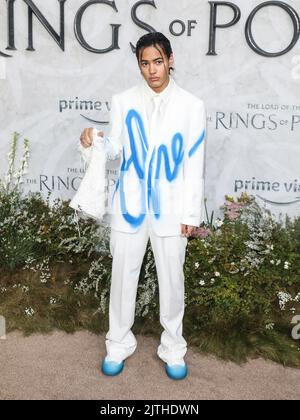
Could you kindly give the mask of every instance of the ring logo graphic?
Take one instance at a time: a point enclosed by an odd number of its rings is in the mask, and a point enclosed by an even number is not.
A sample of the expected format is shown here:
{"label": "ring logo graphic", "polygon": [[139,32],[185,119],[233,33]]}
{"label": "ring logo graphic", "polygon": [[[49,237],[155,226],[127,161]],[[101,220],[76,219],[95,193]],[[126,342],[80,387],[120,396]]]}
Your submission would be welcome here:
{"label": "ring logo graphic", "polygon": [[2,316],[0,316],[0,339],[6,339],[6,322],[4,317]]}

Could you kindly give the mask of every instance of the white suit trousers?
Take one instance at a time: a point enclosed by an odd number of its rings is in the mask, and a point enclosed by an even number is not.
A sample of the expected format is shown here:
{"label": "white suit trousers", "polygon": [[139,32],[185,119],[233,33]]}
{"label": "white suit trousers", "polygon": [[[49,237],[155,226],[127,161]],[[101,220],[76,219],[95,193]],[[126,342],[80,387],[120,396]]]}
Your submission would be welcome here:
{"label": "white suit trousers", "polygon": [[187,242],[187,238],[180,235],[176,236],[160,237],[155,234],[149,225],[146,217],[144,225],[137,233],[126,233],[111,229],[110,250],[113,257],[109,310],[109,330],[106,337],[107,360],[122,361],[134,353],[137,345],[136,339],[131,330],[134,323],[137,291],[139,276],[149,237],[155,259],[159,290],[160,322],[164,329],[161,335],[160,344],[157,351],[159,357],[168,364],[183,363],[183,358],[187,350],[187,343],[182,334],[182,324],[184,313],[184,278],[183,267]]}

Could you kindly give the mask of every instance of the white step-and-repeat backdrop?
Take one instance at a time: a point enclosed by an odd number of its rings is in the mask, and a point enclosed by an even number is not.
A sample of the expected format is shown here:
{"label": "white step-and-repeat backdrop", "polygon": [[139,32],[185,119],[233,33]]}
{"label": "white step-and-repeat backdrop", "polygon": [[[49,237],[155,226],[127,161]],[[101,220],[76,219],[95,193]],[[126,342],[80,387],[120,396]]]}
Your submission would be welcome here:
{"label": "white step-and-repeat backdrop", "polygon": [[[175,79],[179,85],[202,98],[207,103],[208,133],[206,149],[205,192],[209,215],[213,209],[216,217],[221,214],[219,208],[223,203],[225,194],[236,196],[245,191],[256,196],[260,204],[271,210],[276,217],[281,214],[299,215],[300,197],[300,0],[279,1],[237,0],[230,2],[199,0],[91,0],[0,0],[0,177],[6,173],[9,146],[14,130],[30,141],[29,173],[25,176],[24,191],[39,191],[46,197],[51,190],[51,197],[71,198],[79,186],[83,171],[77,148],[80,133],[85,127],[96,126],[107,133],[112,94],[123,90],[138,82],[141,78],[132,48],[140,36],[151,30],[163,32],[172,42],[175,59]],[[110,190],[114,187],[118,163],[109,166]],[[23,153],[20,147],[18,157]]]}

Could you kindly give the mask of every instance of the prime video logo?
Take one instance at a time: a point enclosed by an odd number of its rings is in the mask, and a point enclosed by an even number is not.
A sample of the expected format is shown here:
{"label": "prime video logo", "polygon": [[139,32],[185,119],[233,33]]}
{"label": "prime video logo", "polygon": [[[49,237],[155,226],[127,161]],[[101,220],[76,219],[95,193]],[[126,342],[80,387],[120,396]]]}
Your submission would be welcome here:
{"label": "prime video logo", "polygon": [[6,322],[4,317],[2,316],[0,316],[0,339],[6,339]]}

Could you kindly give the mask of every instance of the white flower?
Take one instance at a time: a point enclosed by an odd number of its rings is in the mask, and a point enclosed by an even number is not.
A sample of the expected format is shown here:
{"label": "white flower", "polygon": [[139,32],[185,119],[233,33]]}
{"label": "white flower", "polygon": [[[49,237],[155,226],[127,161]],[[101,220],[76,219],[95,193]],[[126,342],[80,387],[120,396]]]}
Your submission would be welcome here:
{"label": "white flower", "polygon": [[205,286],[205,281],[204,280],[200,280],[199,283],[200,286]]}
{"label": "white flower", "polygon": [[281,262],[281,260],[280,259],[276,261],[276,266],[280,264]]}
{"label": "white flower", "polygon": [[198,269],[200,265],[197,261],[195,264],[195,268]]}
{"label": "white flower", "polygon": [[15,162],[17,146],[19,134],[15,132],[10,146],[10,150],[7,155],[8,161],[8,167],[7,172],[5,178],[5,189],[9,189],[13,180],[14,180],[13,184],[17,187],[22,183],[24,183],[23,178],[24,174],[27,173],[26,168],[28,167],[29,151],[29,141],[25,138],[23,142],[24,143],[23,150],[23,155],[20,161],[19,169],[14,172],[14,162]]}
{"label": "white flower", "polygon": [[274,260],[270,260],[270,263],[273,264],[275,263]]}
{"label": "white flower", "polygon": [[289,269],[290,263],[287,261],[285,261],[284,264],[284,269]]}
{"label": "white flower", "polygon": [[219,272],[215,272],[215,276],[218,277],[220,276],[220,273]]}
{"label": "white flower", "polygon": [[[291,302],[297,302],[299,301],[300,293],[299,293],[293,298],[289,293],[283,292],[279,292],[278,295],[279,301],[279,305],[281,310],[284,310],[285,308],[286,303]],[[294,312],[297,310],[294,308],[289,309]]]}
{"label": "white flower", "polygon": [[218,228],[222,226],[223,225],[223,221],[219,219],[218,218],[215,222],[216,227]]}
{"label": "white flower", "polygon": [[31,308],[26,308],[25,311],[24,311],[27,316],[33,316],[35,312],[33,308],[29,307]]}
{"label": "white flower", "polygon": [[57,301],[54,297],[50,297],[50,304],[55,304]]}
{"label": "white flower", "polygon": [[275,323],[274,325],[274,323],[270,323],[268,324],[264,327],[268,330],[273,330],[274,328]]}
{"label": "white flower", "polygon": [[290,294],[283,292],[278,292],[279,304],[281,310],[284,310],[285,308],[286,303],[292,299],[292,296]]}
{"label": "white flower", "polygon": [[213,277],[210,281],[211,284],[214,284],[215,283],[215,279]]}

